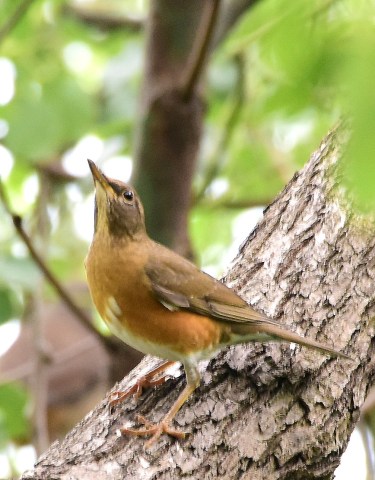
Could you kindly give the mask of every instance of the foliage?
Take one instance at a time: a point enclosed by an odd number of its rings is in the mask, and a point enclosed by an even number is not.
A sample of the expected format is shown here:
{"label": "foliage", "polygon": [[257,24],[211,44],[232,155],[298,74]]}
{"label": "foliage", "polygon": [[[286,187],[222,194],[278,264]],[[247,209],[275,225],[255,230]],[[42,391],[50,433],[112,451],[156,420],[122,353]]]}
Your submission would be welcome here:
{"label": "foliage", "polygon": [[28,435],[29,426],[27,420],[26,414],[27,398],[27,394],[25,390],[22,386],[15,384],[4,384],[0,386],[0,447],[3,447],[11,439],[18,441],[24,440]]}

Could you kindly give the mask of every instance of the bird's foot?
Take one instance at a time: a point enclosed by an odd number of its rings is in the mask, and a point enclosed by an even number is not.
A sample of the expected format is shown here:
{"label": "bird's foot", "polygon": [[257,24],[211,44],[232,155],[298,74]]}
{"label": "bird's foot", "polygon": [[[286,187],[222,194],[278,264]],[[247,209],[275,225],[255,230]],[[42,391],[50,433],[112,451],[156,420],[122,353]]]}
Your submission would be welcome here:
{"label": "bird's foot", "polygon": [[122,434],[136,436],[146,436],[151,435],[151,438],[145,443],[144,447],[147,451],[160,437],[164,433],[169,435],[175,438],[181,439],[185,438],[185,433],[181,431],[175,429],[170,426],[170,422],[164,419],[160,422],[155,424],[150,422],[146,418],[141,415],[137,415],[137,421],[145,426],[145,428],[135,429],[123,427],[119,429]]}
{"label": "bird's foot", "polygon": [[142,395],[144,389],[154,387],[162,384],[166,382],[170,377],[169,375],[158,375],[165,370],[175,362],[167,361],[142,377],[136,381],[137,382],[128,389],[124,391],[116,391],[111,393],[109,397],[109,405],[111,408],[126,400],[129,396],[134,395],[134,398],[137,399]]}
{"label": "bird's foot", "polygon": [[111,409],[117,405],[125,401],[129,396],[133,395],[136,400],[143,394],[143,389],[149,387],[149,382],[143,377],[127,390],[123,391],[121,390],[112,392],[109,396],[108,402]]}

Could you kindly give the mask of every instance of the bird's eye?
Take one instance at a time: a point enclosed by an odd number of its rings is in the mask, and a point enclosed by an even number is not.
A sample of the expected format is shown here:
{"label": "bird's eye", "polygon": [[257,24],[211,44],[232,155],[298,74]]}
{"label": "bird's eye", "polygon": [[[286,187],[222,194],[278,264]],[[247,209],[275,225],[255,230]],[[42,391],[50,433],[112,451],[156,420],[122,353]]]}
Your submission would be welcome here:
{"label": "bird's eye", "polygon": [[131,190],[127,190],[123,192],[123,197],[128,201],[132,201],[134,197],[134,195],[132,191]]}

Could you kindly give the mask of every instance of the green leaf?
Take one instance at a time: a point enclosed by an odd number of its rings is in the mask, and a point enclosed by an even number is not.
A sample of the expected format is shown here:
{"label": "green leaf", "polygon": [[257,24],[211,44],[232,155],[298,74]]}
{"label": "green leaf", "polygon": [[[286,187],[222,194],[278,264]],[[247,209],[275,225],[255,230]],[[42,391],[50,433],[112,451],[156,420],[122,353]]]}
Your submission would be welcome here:
{"label": "green leaf", "polygon": [[0,325],[4,323],[11,318],[12,318],[14,310],[13,306],[12,297],[10,290],[4,288],[0,288]]}
{"label": "green leaf", "polygon": [[365,212],[375,212],[375,163],[374,159],[375,149],[375,138],[374,134],[375,122],[374,114],[375,108],[375,99],[373,91],[373,80],[375,76],[375,41],[373,33],[373,27],[364,22],[357,25],[359,32],[355,35],[351,44],[352,61],[348,62],[346,75],[347,83],[344,93],[344,100],[348,109],[352,114],[352,135],[345,157],[345,180],[354,194],[359,208]]}
{"label": "green leaf", "polygon": [[40,278],[41,273],[31,259],[27,258],[19,258],[3,255],[5,256],[0,257],[0,285],[15,285],[29,290],[33,289]]}
{"label": "green leaf", "polygon": [[196,207],[192,212],[190,219],[190,230],[195,251],[200,252],[200,263],[205,266],[219,263],[223,254],[230,244],[232,240],[232,222],[238,212],[233,210],[228,209],[220,210],[220,214],[214,208]]}
{"label": "green leaf", "polygon": [[11,440],[24,440],[28,437],[29,431],[29,423],[26,414],[26,410],[28,399],[27,393],[23,386],[13,383],[0,385],[0,445],[4,445]]}
{"label": "green leaf", "polygon": [[56,151],[60,151],[80,138],[91,125],[94,111],[92,101],[88,95],[78,87],[78,83],[68,77],[62,77],[54,80],[47,84],[36,89],[30,85],[29,92],[24,92],[23,97],[9,105],[5,111],[4,118],[9,122],[10,128],[5,143],[15,154],[40,161],[54,155]]}

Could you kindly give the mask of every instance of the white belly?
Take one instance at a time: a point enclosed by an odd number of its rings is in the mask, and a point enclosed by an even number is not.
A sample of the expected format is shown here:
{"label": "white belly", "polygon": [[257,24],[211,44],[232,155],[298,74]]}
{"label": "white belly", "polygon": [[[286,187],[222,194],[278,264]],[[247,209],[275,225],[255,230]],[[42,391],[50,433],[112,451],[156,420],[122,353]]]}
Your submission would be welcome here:
{"label": "white belly", "polygon": [[114,297],[109,297],[105,311],[105,321],[111,331],[115,335],[128,345],[145,354],[148,354],[174,361],[178,361],[183,362],[183,357],[177,352],[169,348],[144,340],[138,336],[133,334],[129,331],[120,323],[119,318],[121,316],[122,312],[117,302]]}

